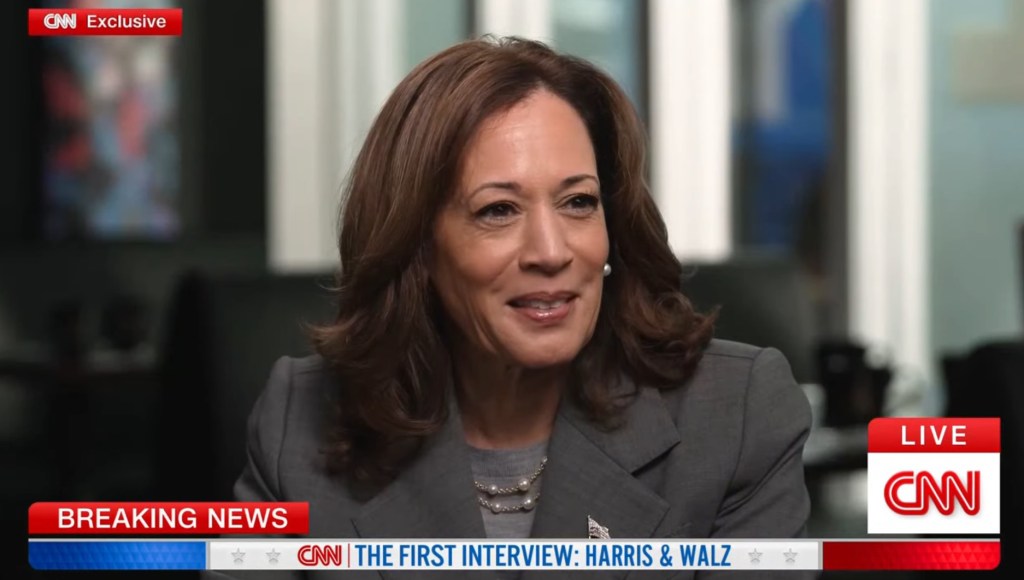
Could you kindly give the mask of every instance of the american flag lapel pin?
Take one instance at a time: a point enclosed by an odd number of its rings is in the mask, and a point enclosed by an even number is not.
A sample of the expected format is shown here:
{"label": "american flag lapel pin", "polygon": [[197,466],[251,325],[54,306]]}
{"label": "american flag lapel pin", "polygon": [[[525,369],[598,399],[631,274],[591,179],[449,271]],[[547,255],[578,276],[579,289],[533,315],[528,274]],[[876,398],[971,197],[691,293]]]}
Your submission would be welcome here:
{"label": "american flag lapel pin", "polygon": [[608,528],[599,524],[598,522],[588,515],[588,539],[610,539]]}

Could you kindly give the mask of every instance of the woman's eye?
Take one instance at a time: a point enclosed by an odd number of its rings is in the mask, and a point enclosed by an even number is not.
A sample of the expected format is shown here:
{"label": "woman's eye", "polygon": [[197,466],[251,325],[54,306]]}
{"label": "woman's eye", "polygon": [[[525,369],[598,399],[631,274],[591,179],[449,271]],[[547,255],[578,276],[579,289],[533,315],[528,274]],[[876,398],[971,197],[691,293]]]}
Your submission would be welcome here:
{"label": "woman's eye", "polygon": [[494,220],[502,220],[507,219],[513,216],[515,212],[515,207],[508,203],[502,202],[489,205],[478,211],[476,215],[480,218]]}
{"label": "woman's eye", "polygon": [[585,213],[597,208],[599,204],[599,200],[597,196],[589,194],[580,194],[572,197],[567,203],[568,208],[577,212]]}

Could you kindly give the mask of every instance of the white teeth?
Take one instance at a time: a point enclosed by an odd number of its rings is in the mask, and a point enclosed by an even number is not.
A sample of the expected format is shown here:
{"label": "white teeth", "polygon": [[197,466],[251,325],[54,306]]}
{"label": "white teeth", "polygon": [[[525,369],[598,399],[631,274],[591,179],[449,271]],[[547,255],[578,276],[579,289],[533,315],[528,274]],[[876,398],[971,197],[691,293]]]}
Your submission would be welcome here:
{"label": "white teeth", "polygon": [[560,300],[552,302],[548,302],[536,300],[528,300],[524,301],[516,301],[515,305],[523,307],[527,307],[536,309],[545,310],[553,309],[565,304],[566,300]]}

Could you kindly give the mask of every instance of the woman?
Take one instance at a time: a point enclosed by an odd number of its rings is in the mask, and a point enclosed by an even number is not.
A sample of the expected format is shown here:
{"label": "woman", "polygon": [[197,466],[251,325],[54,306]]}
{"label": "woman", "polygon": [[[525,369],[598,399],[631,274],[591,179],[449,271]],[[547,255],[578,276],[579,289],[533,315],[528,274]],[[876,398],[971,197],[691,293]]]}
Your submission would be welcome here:
{"label": "woman", "polygon": [[644,135],[627,97],[609,77],[584,61],[556,54],[540,43],[508,39],[463,42],[422,63],[401,82],[376,118],[350,176],[342,219],[337,319],[314,334],[318,357],[279,360],[250,420],[249,464],[236,486],[237,499],[310,501],[310,536],[380,538],[527,538],[789,537],[802,535],[809,510],[800,453],[810,424],[809,406],[778,351],[711,340],[713,318],[696,313],[680,291],[681,267],[669,249],[665,227],[645,184]]}

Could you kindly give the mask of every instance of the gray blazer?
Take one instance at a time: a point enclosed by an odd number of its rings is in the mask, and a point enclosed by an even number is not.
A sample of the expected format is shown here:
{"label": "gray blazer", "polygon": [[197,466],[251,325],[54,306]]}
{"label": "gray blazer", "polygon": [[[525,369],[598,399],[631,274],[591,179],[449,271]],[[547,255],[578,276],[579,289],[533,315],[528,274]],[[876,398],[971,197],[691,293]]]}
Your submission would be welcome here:
{"label": "gray blazer", "polygon": [[[691,380],[680,388],[664,391],[645,387],[626,412],[625,425],[609,433],[591,424],[578,409],[567,403],[559,411],[549,445],[543,497],[536,510],[532,538],[588,538],[588,515],[608,528],[612,538],[767,538],[803,536],[810,509],[801,456],[810,425],[809,405],[780,352],[716,339],[711,343]],[[323,472],[321,448],[331,386],[319,357],[279,359],[249,421],[248,464],[234,488],[238,501],[310,501],[310,537],[327,538],[485,538],[459,418],[455,413],[397,479],[376,493],[359,495]],[[694,572],[526,572],[521,578],[694,578]],[[325,572],[320,578],[359,579],[440,577],[490,579],[488,572],[349,572]],[[248,577],[302,578],[301,573],[249,573]],[[703,580],[717,573],[697,573]]]}

